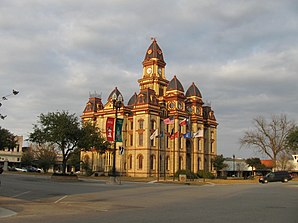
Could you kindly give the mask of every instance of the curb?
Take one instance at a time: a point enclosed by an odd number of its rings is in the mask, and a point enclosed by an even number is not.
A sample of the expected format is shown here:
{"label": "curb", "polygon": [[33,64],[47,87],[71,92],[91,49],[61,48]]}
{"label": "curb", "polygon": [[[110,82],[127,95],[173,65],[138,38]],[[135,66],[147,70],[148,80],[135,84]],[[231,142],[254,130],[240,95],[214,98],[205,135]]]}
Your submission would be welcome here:
{"label": "curb", "polygon": [[2,208],[0,206],[0,218],[3,218],[13,216],[17,214],[17,213],[8,209]]}

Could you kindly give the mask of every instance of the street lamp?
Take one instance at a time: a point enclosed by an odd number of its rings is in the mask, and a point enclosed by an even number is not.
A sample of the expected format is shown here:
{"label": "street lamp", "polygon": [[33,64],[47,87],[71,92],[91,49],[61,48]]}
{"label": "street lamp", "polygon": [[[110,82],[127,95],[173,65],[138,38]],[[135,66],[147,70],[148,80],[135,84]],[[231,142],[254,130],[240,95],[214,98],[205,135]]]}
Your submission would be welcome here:
{"label": "street lamp", "polygon": [[114,137],[113,154],[113,160],[112,173],[114,180],[113,178],[114,182],[116,178],[116,124],[118,115],[118,111],[119,111],[123,104],[123,98],[121,94],[120,93],[117,97],[116,91],[117,87],[112,95],[113,109],[115,109],[115,126]]}
{"label": "street lamp", "polygon": [[[16,95],[20,92],[16,90],[13,90],[11,94],[6,95],[1,98],[1,100],[4,100],[2,101],[7,100],[8,100],[8,97],[14,95]],[[2,115],[0,112],[0,119],[4,120],[7,116],[8,115]],[[0,103],[0,108],[2,105],[2,103]]]}

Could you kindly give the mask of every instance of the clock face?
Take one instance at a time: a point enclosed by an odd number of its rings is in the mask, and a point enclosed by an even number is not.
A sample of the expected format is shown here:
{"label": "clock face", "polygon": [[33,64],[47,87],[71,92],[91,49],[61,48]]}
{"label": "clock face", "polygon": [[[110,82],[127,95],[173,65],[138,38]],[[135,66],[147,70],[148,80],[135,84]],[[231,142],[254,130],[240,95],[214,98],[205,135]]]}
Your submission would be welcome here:
{"label": "clock face", "polygon": [[146,71],[148,75],[149,74],[152,72],[152,68],[149,67],[149,69],[148,67]]}
{"label": "clock face", "polygon": [[162,73],[162,69],[160,68],[158,68],[158,74],[161,74]]}
{"label": "clock face", "polygon": [[168,105],[170,109],[171,107],[171,109],[174,108],[174,102],[170,102]]}
{"label": "clock face", "polygon": [[189,113],[192,113],[192,108],[193,107],[189,106],[186,108]]}

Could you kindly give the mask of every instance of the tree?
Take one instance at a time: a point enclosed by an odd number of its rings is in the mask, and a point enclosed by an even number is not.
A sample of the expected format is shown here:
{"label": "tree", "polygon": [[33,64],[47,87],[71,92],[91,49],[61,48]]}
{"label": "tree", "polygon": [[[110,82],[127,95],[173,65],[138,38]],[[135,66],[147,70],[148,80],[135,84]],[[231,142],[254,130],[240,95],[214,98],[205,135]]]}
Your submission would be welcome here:
{"label": "tree", "polygon": [[34,153],[33,153],[32,149],[28,149],[27,151],[23,152],[21,160],[21,165],[26,167],[34,165],[33,164],[35,159],[34,157]]}
{"label": "tree", "polygon": [[62,173],[65,174],[67,162],[69,158],[75,149],[81,148],[85,148],[87,151],[93,147],[102,148],[103,139],[99,131],[95,131],[98,129],[90,123],[84,123],[82,126],[75,114],[70,114],[65,111],[60,112],[51,112],[47,114],[42,114],[39,116],[38,125],[36,123],[33,128],[34,131],[29,136],[30,141],[41,144],[48,143],[54,146],[61,151],[62,155]]}
{"label": "tree", "polygon": [[15,148],[17,144],[17,140],[15,135],[14,135],[6,129],[0,127],[0,150],[2,150],[6,148],[11,149]]}
{"label": "tree", "polygon": [[288,151],[283,151],[283,153],[282,151],[280,155],[279,153],[279,156],[277,164],[277,169],[282,170],[290,170],[295,168],[296,167],[292,164],[294,163],[289,162],[292,158],[292,157],[289,153]]}
{"label": "tree", "polygon": [[291,131],[287,137],[287,145],[290,151],[297,152],[298,150],[298,127],[295,128]]}
{"label": "tree", "polygon": [[288,121],[286,115],[281,115],[279,116],[272,116],[270,122],[267,122],[265,118],[261,116],[253,120],[254,129],[245,131],[244,136],[240,140],[241,147],[244,146],[256,148],[258,152],[265,154],[271,158],[273,162],[275,168],[278,155],[282,152],[287,150],[287,142],[286,140],[291,131],[294,129],[295,125],[293,121]]}
{"label": "tree", "polygon": [[214,156],[216,157],[212,159],[213,166],[217,172],[218,172],[225,168],[226,166],[227,168],[227,164],[224,163],[225,159],[223,156],[224,155],[216,155],[218,156]]}
{"label": "tree", "polygon": [[68,165],[72,165],[71,166],[76,168],[74,169],[78,169],[80,166],[81,161],[80,158],[80,151],[81,153],[80,148],[79,150],[78,148],[74,150],[70,157],[68,161]]}
{"label": "tree", "polygon": [[245,161],[247,165],[248,163],[248,166],[252,167],[252,175],[255,168],[255,170],[258,169],[263,169],[265,166],[262,164],[260,159],[258,158],[249,158]]}
{"label": "tree", "polygon": [[35,144],[33,149],[36,162],[36,163],[38,167],[43,169],[44,172],[47,173],[50,167],[51,168],[56,162],[57,157],[57,153],[55,150],[54,146],[46,144],[40,144],[42,145]]}

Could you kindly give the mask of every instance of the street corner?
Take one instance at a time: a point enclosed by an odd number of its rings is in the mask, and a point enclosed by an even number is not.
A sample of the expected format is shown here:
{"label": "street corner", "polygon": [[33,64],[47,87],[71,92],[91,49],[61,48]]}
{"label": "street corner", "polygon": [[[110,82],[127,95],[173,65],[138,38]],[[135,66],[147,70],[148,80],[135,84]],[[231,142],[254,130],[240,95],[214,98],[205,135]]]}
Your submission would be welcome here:
{"label": "street corner", "polygon": [[13,216],[17,214],[17,213],[11,210],[5,208],[1,208],[0,206],[0,218],[3,218]]}

